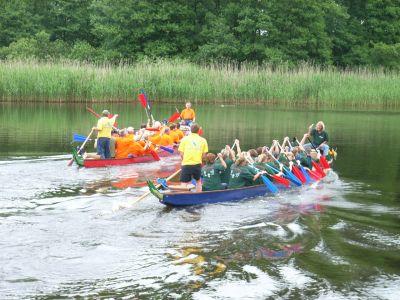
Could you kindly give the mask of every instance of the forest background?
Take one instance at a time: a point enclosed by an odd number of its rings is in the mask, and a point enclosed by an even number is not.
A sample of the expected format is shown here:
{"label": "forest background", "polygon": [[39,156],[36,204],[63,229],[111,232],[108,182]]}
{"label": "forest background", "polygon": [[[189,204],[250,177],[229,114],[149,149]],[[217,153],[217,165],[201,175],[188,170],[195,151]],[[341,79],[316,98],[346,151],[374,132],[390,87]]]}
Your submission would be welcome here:
{"label": "forest background", "polygon": [[[400,65],[400,0],[239,0],[235,1],[193,0],[153,1],[139,0],[132,1],[110,0],[0,0],[0,70],[3,74],[4,83],[0,88],[2,99],[24,96],[23,92],[7,83],[22,80],[9,70],[21,68],[21,61],[50,62],[55,63],[55,68],[60,68],[57,62],[76,61],[98,66],[106,64],[114,66],[142,64],[150,64],[162,60],[167,69],[179,61],[190,68],[206,67],[220,65],[229,65],[233,75],[244,66],[257,68],[268,66],[269,70],[300,70],[307,66],[307,72],[349,72],[359,78],[352,83],[359,87],[371,85],[369,81],[360,84],[365,78],[360,79],[359,72],[378,75],[377,81],[383,80],[382,90],[397,84]],[[168,94],[177,95],[176,91],[162,92],[162,88],[153,87],[150,92],[156,97],[171,98]],[[392,95],[383,95],[383,101],[397,101],[400,93],[391,91]],[[306,95],[300,93],[300,98],[313,98],[313,88],[305,87]],[[209,95],[194,95],[196,99],[206,99],[213,96],[211,90]],[[101,97],[90,92],[86,95],[78,94],[73,97]],[[24,72],[36,68],[31,65],[22,68]],[[11,61],[18,61],[17,65],[4,64]],[[225,99],[237,96],[233,95],[220,96]],[[281,98],[297,98],[288,95]],[[184,92],[181,97],[189,97]],[[277,95],[270,95],[271,99]]]}

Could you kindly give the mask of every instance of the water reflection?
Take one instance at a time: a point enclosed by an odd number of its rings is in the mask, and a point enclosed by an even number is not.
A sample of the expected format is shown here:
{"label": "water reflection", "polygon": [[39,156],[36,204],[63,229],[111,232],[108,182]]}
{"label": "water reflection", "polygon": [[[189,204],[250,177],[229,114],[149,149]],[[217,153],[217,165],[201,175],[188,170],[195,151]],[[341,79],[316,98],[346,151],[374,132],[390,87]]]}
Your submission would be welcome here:
{"label": "water reflection", "polygon": [[[308,124],[322,118],[329,126],[329,132],[341,152],[334,169],[340,176],[332,175],[326,182],[271,196],[233,203],[224,203],[191,208],[175,209],[162,206],[155,198],[149,197],[129,209],[112,211],[113,204],[128,201],[144,193],[144,178],[166,177],[177,169],[179,162],[173,160],[142,165],[100,169],[81,169],[65,166],[69,156],[42,156],[48,154],[65,153],[72,132],[84,132],[96,121],[80,106],[38,106],[33,114],[31,106],[17,108],[1,104],[0,109],[1,138],[0,189],[0,262],[2,266],[0,289],[0,298],[115,298],[252,299],[280,298],[285,299],[350,298],[379,298],[398,297],[400,250],[399,200],[399,168],[400,138],[398,128],[398,115],[391,113],[372,113],[280,110],[267,107],[222,107],[204,106],[198,108],[211,149],[218,149],[238,136],[245,148],[288,135],[298,135],[300,124]],[[145,114],[130,105],[114,105],[111,110],[124,113],[120,121],[121,127],[141,120]],[[380,151],[365,145],[383,145],[389,140],[391,151]],[[173,107],[157,105],[156,114],[168,115]],[[4,157],[15,157],[6,162]],[[27,157],[15,159],[19,154]]]}

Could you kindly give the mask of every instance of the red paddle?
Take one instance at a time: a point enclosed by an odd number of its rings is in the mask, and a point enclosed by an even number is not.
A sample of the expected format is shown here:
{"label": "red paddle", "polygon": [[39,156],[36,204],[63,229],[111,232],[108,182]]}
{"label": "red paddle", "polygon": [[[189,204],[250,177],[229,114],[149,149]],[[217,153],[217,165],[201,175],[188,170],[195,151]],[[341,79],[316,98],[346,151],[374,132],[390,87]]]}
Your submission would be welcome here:
{"label": "red paddle", "polygon": [[276,183],[277,183],[281,184],[287,187],[289,187],[290,183],[290,181],[288,179],[280,177],[281,176],[275,175],[270,175]]}
{"label": "red paddle", "polygon": [[326,175],[323,170],[320,166],[319,164],[314,161],[312,161],[312,164],[313,166],[321,177],[325,177]]}
{"label": "red paddle", "polygon": [[298,168],[297,166],[293,166],[292,169],[292,171],[297,178],[303,183],[306,183],[307,180],[306,179],[302,173]]}

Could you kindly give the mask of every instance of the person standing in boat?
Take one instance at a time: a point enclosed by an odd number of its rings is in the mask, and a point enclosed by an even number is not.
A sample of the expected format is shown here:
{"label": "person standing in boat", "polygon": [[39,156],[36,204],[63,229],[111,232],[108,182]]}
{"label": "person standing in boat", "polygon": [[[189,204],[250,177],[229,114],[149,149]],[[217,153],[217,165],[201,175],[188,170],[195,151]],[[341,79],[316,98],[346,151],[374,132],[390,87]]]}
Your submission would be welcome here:
{"label": "person standing in boat", "polygon": [[200,128],[198,124],[194,123],[191,126],[191,134],[183,138],[180,143],[178,150],[180,152],[182,159],[182,164],[180,180],[182,185],[186,185],[191,182],[192,179],[195,179],[196,183],[196,192],[202,192],[201,173],[201,166],[203,157],[208,151],[208,145],[206,140],[198,134]]}
{"label": "person standing in boat", "polygon": [[102,117],[98,121],[97,126],[92,128],[94,132],[97,131],[97,154],[100,155],[101,159],[106,159],[111,158],[110,150],[110,146],[111,132],[116,119],[118,117],[118,113],[109,119],[110,113],[107,109],[102,112]]}
{"label": "person standing in boat", "polygon": [[314,124],[310,125],[309,128],[308,133],[304,135],[304,136],[301,143],[303,142],[304,144],[305,139],[311,137],[312,139],[312,145],[311,143],[307,143],[302,146],[305,148],[309,148],[314,147],[323,151],[323,156],[327,156],[329,152],[328,138],[328,134],[325,130],[325,126],[323,122],[319,121],[313,129]]}
{"label": "person standing in boat", "polygon": [[182,110],[181,115],[180,113],[180,118],[184,121],[186,125],[190,125],[191,123],[195,122],[195,113],[193,109],[191,107],[191,103],[189,102],[186,103],[186,108]]}

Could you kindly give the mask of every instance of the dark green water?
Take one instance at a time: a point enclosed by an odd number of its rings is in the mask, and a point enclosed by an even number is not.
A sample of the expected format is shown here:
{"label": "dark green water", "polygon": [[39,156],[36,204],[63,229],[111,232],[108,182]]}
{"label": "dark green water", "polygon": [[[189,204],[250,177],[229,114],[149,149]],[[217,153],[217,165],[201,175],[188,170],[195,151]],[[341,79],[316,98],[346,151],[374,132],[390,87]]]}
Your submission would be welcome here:
{"label": "dark green water", "polygon": [[[166,299],[349,299],[398,299],[400,279],[400,119],[399,112],[371,112],[281,109],[263,106],[205,106],[197,108],[198,120],[203,127],[211,149],[219,149],[239,138],[244,149],[271,143],[272,138],[281,140],[285,136],[302,136],[309,124],[324,120],[333,145],[337,146],[339,155],[328,181],[293,191],[236,203],[226,203],[187,209],[167,209],[150,197],[128,209],[113,210],[116,206],[144,193],[146,189],[137,187],[144,177],[166,176],[174,171],[180,161],[172,159],[146,165],[119,167],[107,169],[81,169],[66,166],[72,133],[87,134],[97,120],[80,105],[20,106],[5,104],[0,106],[0,236],[0,298],[48,298],[83,296],[96,298],[100,297]],[[120,115],[119,125],[137,127],[146,117],[139,105],[120,104],[111,106],[93,106],[98,111],[107,108]],[[154,113],[156,118],[165,119],[174,112],[174,106],[156,105]]]}

